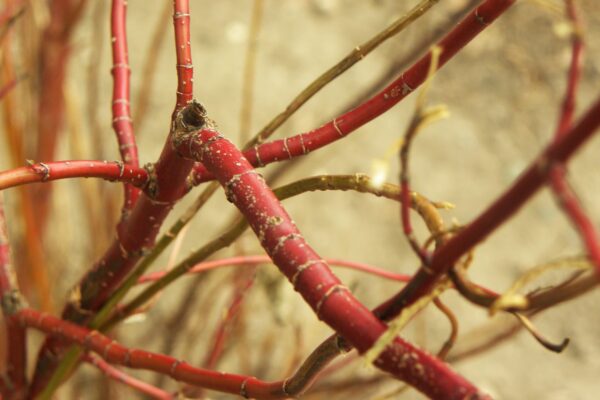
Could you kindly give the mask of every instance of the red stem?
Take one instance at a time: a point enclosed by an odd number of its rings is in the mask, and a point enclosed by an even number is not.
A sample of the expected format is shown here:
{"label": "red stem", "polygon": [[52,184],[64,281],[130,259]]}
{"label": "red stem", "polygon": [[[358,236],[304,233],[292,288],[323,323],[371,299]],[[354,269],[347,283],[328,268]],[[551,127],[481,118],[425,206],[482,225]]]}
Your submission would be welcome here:
{"label": "red stem", "polygon": [[176,110],[183,109],[193,98],[193,67],[191,54],[190,23],[190,17],[189,0],[174,0],[174,13],[173,17],[176,40],[176,52],[177,64],[176,66],[178,79],[176,97]]}
{"label": "red stem", "polygon": [[482,214],[452,237],[433,254],[431,263],[426,270],[422,267],[409,283],[396,295],[376,309],[377,315],[384,319],[388,319],[398,314],[406,305],[410,304],[423,295],[429,292],[438,279],[442,276],[465,254],[489,235],[518,211],[546,182],[553,166],[566,162],[585,141],[589,139],[600,125],[600,96],[592,105],[578,123],[547,147],[521,175],[513,185],[493,203]]}
{"label": "red stem", "polygon": [[[354,109],[311,131],[283,139],[265,143],[244,151],[244,156],[254,167],[261,167],[273,162],[287,160],[303,155],[323,147],[340,139],[382,114],[398,103],[423,83],[427,77],[432,52],[428,52],[412,66],[404,72],[393,82],[379,93]],[[439,59],[439,69],[443,66],[476,36],[512,5],[515,0],[488,0],[472,12],[437,44],[443,49]],[[202,164],[195,164],[193,180],[195,185],[213,179],[213,177]]]}
{"label": "red stem", "polygon": [[4,98],[4,96],[10,92],[16,86],[20,79],[16,77],[10,80],[10,81],[0,88],[0,100]]}
{"label": "red stem", "polygon": [[148,178],[147,171],[142,168],[126,166],[120,162],[95,161],[87,160],[72,160],[68,161],[60,161],[44,163],[37,163],[24,167],[17,168],[0,172],[0,190],[36,182],[48,182],[62,179],[77,178],[88,178],[92,177],[105,179],[111,181],[115,181],[126,182],[136,187],[143,188],[147,182]]}
{"label": "red stem", "polygon": [[[190,269],[187,273],[199,273],[214,269],[231,266],[254,266],[262,264],[272,263],[271,257],[264,255],[259,255],[255,256],[242,256],[204,262],[198,264]],[[338,259],[328,258],[324,260],[330,265],[347,268],[367,273],[388,279],[403,282],[407,282],[412,278],[408,275],[395,273],[377,267],[362,263]],[[137,282],[141,284],[155,281],[163,277],[167,272],[163,271],[159,271],[142,276]]]}
{"label": "red stem", "polygon": [[175,399],[175,396],[163,390],[152,385],[134,378],[120,370],[112,366],[101,358],[87,354],[84,357],[85,361],[95,366],[108,377],[124,384],[154,399],[165,400],[170,400]]}
{"label": "red stem", "polygon": [[63,89],[66,67],[70,52],[70,46],[69,39],[74,27],[83,8],[85,0],[56,0],[49,3],[50,21],[48,26],[43,32],[40,47],[41,83],[38,116],[38,138],[36,158],[44,160],[53,159],[57,138],[62,122],[64,111],[64,100]]}
{"label": "red stem", "polygon": [[[89,320],[90,316],[99,309],[121,281],[133,268],[145,250],[152,247],[161,225],[175,203],[186,191],[186,179],[193,166],[193,162],[182,160],[175,152],[171,143],[171,137],[177,124],[175,120],[183,113],[182,107],[192,98],[193,88],[193,70],[191,66],[191,54],[189,12],[189,0],[174,0],[174,23],[178,78],[177,103],[172,118],[171,130],[158,161],[153,167],[148,189],[152,194],[142,196],[136,203],[125,223],[119,224],[116,238],[104,255],[82,279],[75,291],[82,295],[78,301],[68,303],[62,314],[64,319],[82,324]],[[40,351],[31,387],[31,393],[35,396],[45,387],[59,362],[66,346],[51,338],[44,345]]]}
{"label": "red stem", "polygon": [[[50,22],[41,34],[40,53],[39,57],[40,83],[37,116],[37,139],[35,155],[27,157],[39,160],[53,160],[63,122],[65,104],[63,90],[68,62],[71,50],[69,40],[74,27],[80,16],[86,0],[54,0],[49,3]],[[50,187],[37,187],[32,195],[36,198],[35,212],[40,233],[44,233],[49,207]]]}
{"label": "red stem", "polygon": [[[113,0],[111,12],[111,38],[113,63],[112,72],[113,76],[112,125],[116,134],[122,161],[129,166],[138,167],[139,165],[137,146],[133,130],[130,108],[130,75],[131,71],[128,59],[128,51],[126,31],[126,0]],[[123,217],[127,216],[136,202],[140,191],[132,185],[125,184],[125,199],[123,207]]]}
{"label": "red stem", "polygon": [[[203,129],[196,134],[177,139],[173,142],[181,156],[202,162],[225,189],[228,200],[234,203],[246,218],[266,252],[318,316],[352,345],[361,353],[367,351],[386,330],[387,326],[357,300],[331,271],[325,261],[309,246],[275,196],[261,177],[231,142],[212,129]],[[480,396],[478,389],[454,372],[443,362],[397,337],[375,362],[378,367],[405,381],[432,398],[456,399],[471,395]]]}
{"label": "red stem", "polygon": [[571,60],[567,78],[567,86],[563,100],[561,111],[555,134],[555,139],[565,135],[572,125],[573,115],[575,110],[577,89],[579,84],[583,65],[584,45],[582,28],[582,23],[578,12],[574,0],[565,0],[566,6],[566,12],[571,22],[573,30],[572,35],[572,45]]}
{"label": "red stem", "polygon": [[243,396],[247,398],[266,399],[281,399],[290,398],[285,389],[286,381],[266,382],[252,377],[213,371],[195,367],[169,356],[137,349],[129,349],[108,337],[100,333],[29,308],[23,308],[15,315],[21,326],[34,328],[65,341],[78,344],[87,350],[92,351],[109,363],[135,369],[149,370],[170,376],[176,380],[200,387]]}
{"label": "red stem", "polygon": [[[557,165],[550,174],[550,185],[560,205],[573,224],[585,245],[589,256],[596,269],[596,272],[600,278],[600,247],[599,236],[592,222],[584,210],[576,194],[566,180],[566,168],[561,165]],[[559,120],[555,134],[555,141],[567,134],[571,126],[576,103],[576,94],[581,75],[584,46],[582,35],[582,23],[576,8],[574,0],[565,0],[567,14],[571,20],[573,26],[572,43],[572,56],[567,78],[567,84]]]}
{"label": "red stem", "polygon": [[243,281],[238,283],[233,286],[233,291],[232,298],[225,316],[221,319],[213,336],[212,345],[210,346],[210,350],[203,364],[204,368],[212,369],[216,366],[218,361],[221,357],[233,323],[236,316],[242,307],[245,296],[254,283],[255,278],[254,273],[252,275],[243,279]]}
{"label": "red stem", "polygon": [[[20,13],[25,6],[23,6],[24,0],[17,0],[13,2],[6,5],[0,14],[0,28],[5,28],[4,24],[10,24],[13,19]],[[21,8],[21,10],[17,9]]]}
{"label": "red stem", "polygon": [[7,358],[3,361],[6,368],[6,381],[0,387],[0,398],[7,400],[14,400],[23,399],[27,390],[27,381],[26,374],[27,354],[25,330],[18,324],[14,316],[15,307],[20,297],[15,273],[10,260],[10,248],[2,198],[0,193],[0,300],[4,317]]}

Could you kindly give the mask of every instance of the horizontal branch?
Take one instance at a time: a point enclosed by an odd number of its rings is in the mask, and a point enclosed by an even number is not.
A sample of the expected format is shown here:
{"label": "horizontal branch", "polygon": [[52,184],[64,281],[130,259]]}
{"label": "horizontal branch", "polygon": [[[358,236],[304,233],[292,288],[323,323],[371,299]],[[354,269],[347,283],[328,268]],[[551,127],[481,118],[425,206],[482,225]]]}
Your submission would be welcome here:
{"label": "horizontal branch", "polygon": [[114,340],[100,333],[29,308],[22,308],[15,315],[21,326],[34,328],[67,342],[77,344],[89,351],[92,351],[111,364],[124,366],[128,368],[152,371],[167,375],[176,380],[192,385],[227,393],[239,395],[247,398],[266,399],[282,399],[289,398],[291,392],[288,387],[290,381],[297,385],[304,384],[314,378],[313,368],[300,369],[295,376],[287,380],[271,382],[266,382],[249,376],[225,373],[194,367],[185,362],[169,356],[137,349],[127,348]]}
{"label": "horizontal branch", "polygon": [[143,168],[128,166],[118,161],[71,160],[69,161],[62,161],[31,163],[27,166],[4,171],[0,172],[0,190],[31,183],[43,182],[43,183],[57,180],[75,178],[99,178],[111,181],[125,182],[142,189],[146,184],[148,180],[148,172]]}
{"label": "horizontal branch", "polygon": [[[242,256],[205,262],[200,263],[189,269],[188,273],[199,273],[224,267],[243,266],[256,266],[262,264],[267,264],[272,263],[271,257],[264,255],[258,255],[256,256]],[[368,264],[332,258],[327,258],[324,260],[332,266],[340,267],[362,272],[381,277],[386,279],[403,282],[407,282],[411,277],[409,275],[396,273],[377,267]],[[160,279],[166,275],[167,271],[160,271],[142,276],[138,281],[139,284],[153,282]]]}

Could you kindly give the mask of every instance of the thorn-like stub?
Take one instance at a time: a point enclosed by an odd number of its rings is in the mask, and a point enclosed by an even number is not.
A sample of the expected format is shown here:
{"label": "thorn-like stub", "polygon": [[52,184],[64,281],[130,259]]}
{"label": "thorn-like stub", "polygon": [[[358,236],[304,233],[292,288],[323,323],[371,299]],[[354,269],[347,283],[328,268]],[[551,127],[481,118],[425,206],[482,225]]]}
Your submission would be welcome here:
{"label": "thorn-like stub", "polygon": [[182,128],[186,130],[197,130],[201,128],[205,125],[206,121],[207,112],[203,105],[195,100],[191,100],[180,112]]}
{"label": "thorn-like stub", "polygon": [[191,140],[196,132],[209,125],[206,110],[200,103],[195,100],[192,100],[182,109],[178,112],[173,123],[172,132],[172,145],[179,155],[182,155],[180,151],[180,146],[185,145],[189,145],[193,142]]}
{"label": "thorn-like stub", "polygon": [[25,300],[17,290],[9,290],[4,294],[0,300],[3,313],[7,316],[10,316],[15,314],[26,305]]}

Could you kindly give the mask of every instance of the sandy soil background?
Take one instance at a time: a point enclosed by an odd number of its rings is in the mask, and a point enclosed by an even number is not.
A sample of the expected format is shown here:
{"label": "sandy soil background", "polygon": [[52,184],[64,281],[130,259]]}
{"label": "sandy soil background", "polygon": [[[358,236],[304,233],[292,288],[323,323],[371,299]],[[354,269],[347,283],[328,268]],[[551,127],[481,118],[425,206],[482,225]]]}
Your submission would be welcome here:
{"label": "sandy soil background", "polygon": [[[437,74],[429,98],[429,104],[446,103],[452,116],[429,127],[414,143],[411,164],[414,189],[433,199],[455,203],[455,210],[443,212],[447,221],[469,222],[510,184],[548,141],[554,130],[570,53],[568,40],[558,34],[563,18],[534,1],[521,1]],[[251,133],[262,127],[314,78],[416,3],[391,0],[267,0],[258,45]],[[548,352],[523,332],[486,353],[455,364],[458,371],[498,399],[596,399],[600,390],[600,318],[600,295],[597,291],[543,313],[534,322],[551,339],[571,338],[571,345],[560,355]],[[360,193],[310,193],[284,203],[308,241],[321,255],[369,263],[398,272],[413,273],[418,263],[401,234],[398,205]],[[265,379],[281,379],[296,347],[304,357],[330,332],[271,267],[263,266],[247,299],[245,339],[234,342],[219,366],[220,370],[252,374]],[[195,72],[195,93],[225,134],[237,141],[244,56],[252,1],[192,1],[192,44]],[[537,264],[582,252],[580,242],[548,192],[544,190],[508,223],[477,248],[470,274],[473,280],[498,291],[506,290],[519,275]],[[353,105],[360,93],[375,84],[424,35],[428,35],[464,1],[445,0],[409,29],[384,45],[322,91],[277,132],[277,138],[312,129]],[[371,173],[374,160],[380,158],[404,131],[413,109],[413,97],[339,142],[304,158],[279,179],[279,184],[315,174]],[[74,38],[67,90],[74,108],[83,115],[90,100],[87,88],[90,68],[98,67],[98,120],[106,135],[104,150],[108,160],[119,157],[110,127],[110,51],[107,39],[100,49],[95,46],[94,21],[101,19],[108,40],[108,3],[89,6]],[[48,256],[53,262],[55,293],[63,293],[76,282],[98,249],[81,231],[82,208],[77,183],[55,182],[53,222],[62,228],[47,237]],[[171,354],[199,365],[203,359],[215,325],[228,302],[229,290],[218,289],[234,272],[219,271],[199,287],[179,340],[172,344]],[[155,161],[168,131],[176,84],[172,29],[161,46],[152,49],[158,63],[155,86],[149,98],[149,114],[137,132],[142,163]],[[171,330],[168,320],[191,281],[186,279],[169,287],[144,321],[127,323],[118,335],[125,344],[161,351]],[[133,100],[143,84],[141,73],[153,30],[165,0],[129,0],[128,26]],[[570,177],[595,222],[600,221],[598,158],[600,141],[597,137],[578,154],[570,169]],[[579,101],[581,111],[598,93],[600,78],[600,8],[595,0],[581,0],[587,24],[588,51]],[[235,211],[219,192],[192,224],[183,241],[179,259],[220,232]],[[448,334],[447,321],[435,310],[428,310],[404,332],[409,339],[435,352]],[[338,273],[367,306],[374,306],[398,290],[398,285],[344,270]],[[98,380],[98,373],[87,366],[57,398],[101,398],[106,395],[132,398],[132,392],[117,386],[96,395],[89,394],[89,382]],[[488,315],[449,292],[443,296],[460,320],[461,335],[490,322]],[[400,385],[390,379],[356,392],[305,396],[312,399],[374,398]],[[332,380],[351,375],[370,377],[379,374],[358,360]],[[241,246],[219,253],[221,257],[241,249],[249,254],[263,254],[252,235],[245,235]],[[91,154],[89,135],[92,125],[83,117],[84,152]],[[60,158],[75,157],[66,139],[61,142]],[[198,189],[176,207],[173,216],[181,214]],[[482,333],[459,340],[457,351],[473,342]],[[393,159],[388,181],[397,181],[398,165]],[[407,391],[401,398],[421,398],[415,391]],[[418,234],[423,241],[427,234],[419,223]],[[166,388],[177,389],[176,382],[165,382]],[[210,398],[232,398],[210,392]],[[561,8],[561,1],[543,1]],[[153,381],[153,374],[135,374]],[[198,305],[214,304],[210,311]],[[302,341],[294,339],[299,329]],[[65,297],[55,296],[59,305]]]}

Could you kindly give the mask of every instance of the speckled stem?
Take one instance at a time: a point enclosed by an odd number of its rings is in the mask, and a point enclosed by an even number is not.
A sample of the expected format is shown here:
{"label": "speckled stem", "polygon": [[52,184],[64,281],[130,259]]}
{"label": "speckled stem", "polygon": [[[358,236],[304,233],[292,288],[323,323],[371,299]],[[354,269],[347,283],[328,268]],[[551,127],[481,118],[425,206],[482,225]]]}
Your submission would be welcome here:
{"label": "speckled stem", "polygon": [[[128,166],[139,167],[137,147],[133,129],[130,107],[130,78],[131,70],[129,65],[126,29],[126,14],[127,0],[113,0],[111,11],[111,39],[113,63],[112,70],[113,78],[112,119],[112,125],[116,135],[122,161]],[[138,188],[125,183],[125,197],[122,209],[122,217],[120,223],[124,223],[136,202],[140,193]]]}
{"label": "speckled stem", "polygon": [[[307,243],[262,177],[252,167],[235,146],[216,131],[209,128],[201,130],[187,141],[178,143],[177,148],[181,156],[200,161],[212,172],[225,190],[228,200],[234,203],[245,217],[269,256],[311,307],[317,316],[342,336],[361,353],[366,352],[387,329],[386,325],[357,300],[332,272],[327,264]],[[473,395],[479,396],[478,389],[454,372],[443,362],[397,337],[375,362],[378,367],[407,382],[431,398],[460,399]]]}

